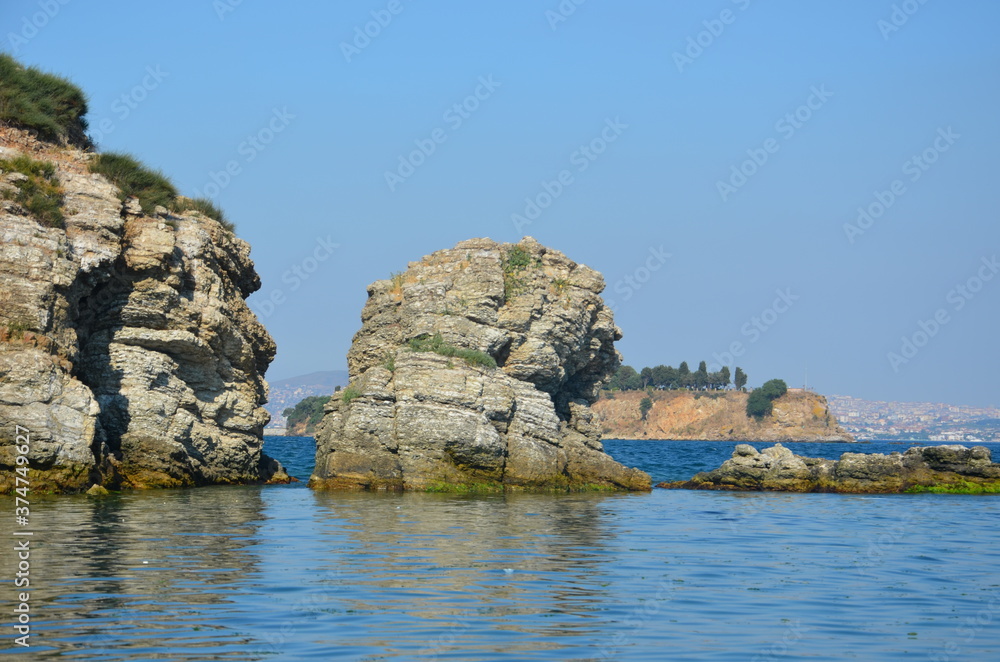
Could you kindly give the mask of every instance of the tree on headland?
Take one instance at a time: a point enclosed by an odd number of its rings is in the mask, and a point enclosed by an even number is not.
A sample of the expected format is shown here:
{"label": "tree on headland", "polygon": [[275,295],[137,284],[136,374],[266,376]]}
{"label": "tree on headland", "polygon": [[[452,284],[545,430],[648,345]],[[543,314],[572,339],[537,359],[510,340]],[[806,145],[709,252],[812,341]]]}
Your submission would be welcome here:
{"label": "tree on headland", "polygon": [[771,413],[773,409],[772,401],[762,392],[758,389],[751,392],[747,402],[746,409],[747,416],[757,419],[759,421]]}
{"label": "tree on headland", "polygon": [[644,367],[640,372],[640,378],[642,382],[642,388],[646,388],[651,384],[653,377],[652,372],[652,368],[648,367]]}
{"label": "tree on headland", "polygon": [[[665,390],[723,390],[729,388],[731,383],[730,369],[724,366],[717,372],[708,372],[706,361],[700,361],[697,371],[691,372],[685,360],[678,368],[665,365],[645,367],[639,372],[630,366],[623,365],[607,383],[605,388],[612,391],[619,390],[623,391],[648,389]],[[746,374],[737,366],[736,371],[737,377],[742,379],[742,383],[737,383],[737,389],[746,384]]]}
{"label": "tree on headland", "polygon": [[704,361],[700,361],[698,369],[694,374],[694,386],[699,389],[703,389],[709,386],[709,376],[707,370],[707,363]]}
{"label": "tree on headland", "polygon": [[734,381],[734,385],[737,390],[743,390],[747,382],[747,375],[740,367],[736,367],[735,372]]}
{"label": "tree on headland", "polygon": [[780,379],[773,379],[765,382],[759,390],[763,391],[766,396],[773,400],[783,396],[787,391],[787,383]]}
{"label": "tree on headland", "polygon": [[652,409],[653,405],[652,401],[650,397],[644,397],[640,402],[639,408],[640,410],[641,418],[644,422],[646,420],[648,412]]}
{"label": "tree on headland", "polygon": [[641,377],[631,366],[626,365],[622,365],[608,383],[607,388],[611,390],[620,390],[624,391],[639,390],[643,388]]}
{"label": "tree on headland", "polygon": [[293,429],[305,423],[304,434],[311,435],[324,414],[324,405],[330,400],[332,396],[308,396],[293,407],[287,408],[281,413],[286,417],[288,429]]}
{"label": "tree on headland", "polygon": [[771,379],[759,388],[754,390],[750,395],[747,402],[746,409],[747,416],[754,418],[758,421],[771,414],[773,410],[773,401],[782,396],[787,392],[787,385],[782,379]]}
{"label": "tree on headland", "polygon": [[653,383],[658,387],[664,389],[671,389],[679,387],[679,375],[677,370],[670,366],[659,365],[652,368],[652,375]]}

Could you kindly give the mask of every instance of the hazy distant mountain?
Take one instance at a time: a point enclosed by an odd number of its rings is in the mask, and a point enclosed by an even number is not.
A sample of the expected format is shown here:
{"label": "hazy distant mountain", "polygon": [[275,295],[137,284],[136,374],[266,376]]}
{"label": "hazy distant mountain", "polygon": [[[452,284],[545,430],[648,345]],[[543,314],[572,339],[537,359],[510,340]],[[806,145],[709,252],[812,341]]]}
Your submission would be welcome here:
{"label": "hazy distant mountain", "polygon": [[285,422],[282,412],[286,409],[292,407],[305,398],[311,396],[331,395],[338,386],[343,387],[348,384],[348,372],[343,370],[336,371],[321,371],[308,374],[270,382],[270,389],[269,402],[264,406],[272,415],[270,426],[284,426]]}
{"label": "hazy distant mountain", "polygon": [[324,388],[329,388],[331,393],[336,386],[346,386],[348,379],[348,373],[345,369],[335,371],[319,371],[300,376],[292,377],[287,379],[269,382],[272,389],[301,388],[311,387]]}

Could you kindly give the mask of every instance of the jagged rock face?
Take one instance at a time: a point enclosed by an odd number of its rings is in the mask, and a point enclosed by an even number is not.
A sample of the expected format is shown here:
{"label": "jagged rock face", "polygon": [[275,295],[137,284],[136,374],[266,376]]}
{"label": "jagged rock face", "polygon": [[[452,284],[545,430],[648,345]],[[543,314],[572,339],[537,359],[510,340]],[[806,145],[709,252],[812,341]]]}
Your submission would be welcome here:
{"label": "jagged rock face", "polygon": [[910,448],[905,453],[877,454],[844,453],[838,461],[798,456],[779,444],[759,452],[749,444],[739,444],[731,457],[715,470],[697,474],[691,480],[657,485],[668,488],[754,491],[760,490],[803,492],[881,493],[918,492],[932,489],[974,492],[1000,492],[1000,464],[992,463],[989,449],[982,446],[970,448],[956,445]]}
{"label": "jagged rock face", "polygon": [[35,159],[54,162],[65,193],[65,229],[44,226],[11,201],[1,202],[0,219],[0,491],[11,488],[15,425],[30,430],[33,488],[63,491],[85,489],[93,483],[136,488],[258,481],[277,468],[261,452],[267,386],[262,377],[275,352],[274,343],[244,301],[260,285],[246,244],[201,214],[143,216],[134,200],[123,205],[114,186],[86,169],[90,154],[32,141],[23,134],[6,129],[0,159],[27,153]]}
{"label": "jagged rock face", "polygon": [[[370,284],[360,329],[347,356],[352,386],[326,404],[326,414],[317,431],[317,454],[312,486],[339,489],[447,489],[459,486],[492,488],[576,488],[649,489],[649,476],[618,464],[605,454],[589,410],[601,385],[621,363],[613,342],[622,337],[600,295],[605,283],[598,273],[527,237],[515,246],[484,239],[469,240],[410,264],[407,272]],[[418,347],[437,341],[442,351],[414,351],[409,343],[416,338]]]}

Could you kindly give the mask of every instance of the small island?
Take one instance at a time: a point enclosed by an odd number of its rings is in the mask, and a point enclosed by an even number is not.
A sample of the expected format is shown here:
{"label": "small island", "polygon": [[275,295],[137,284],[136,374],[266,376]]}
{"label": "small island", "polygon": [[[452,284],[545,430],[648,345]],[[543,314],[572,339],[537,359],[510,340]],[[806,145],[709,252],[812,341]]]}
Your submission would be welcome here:
{"label": "small island", "polygon": [[613,343],[622,336],[600,294],[605,284],[600,274],[527,236],[515,245],[475,238],[410,263],[407,270],[369,285],[360,328],[348,354],[350,384],[325,405],[325,416],[317,428],[315,469],[309,485],[319,489],[450,491],[562,490],[649,490],[652,481],[646,473],[621,465],[604,452],[590,406],[603,383],[614,374],[621,361]]}

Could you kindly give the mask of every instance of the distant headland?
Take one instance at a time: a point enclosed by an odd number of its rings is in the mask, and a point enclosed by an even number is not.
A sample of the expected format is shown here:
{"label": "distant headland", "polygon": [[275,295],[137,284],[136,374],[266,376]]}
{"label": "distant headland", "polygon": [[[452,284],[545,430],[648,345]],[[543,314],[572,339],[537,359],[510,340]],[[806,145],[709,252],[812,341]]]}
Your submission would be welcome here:
{"label": "distant headland", "polygon": [[[839,425],[829,408],[825,397],[812,391],[789,388],[786,393],[773,401],[773,411],[759,420],[746,414],[750,393],[732,390],[724,391],[603,391],[600,399],[592,407],[598,417],[604,438],[683,440],[725,440],[777,442],[854,441],[853,437]],[[648,410],[643,414],[643,401],[649,399]]]}

